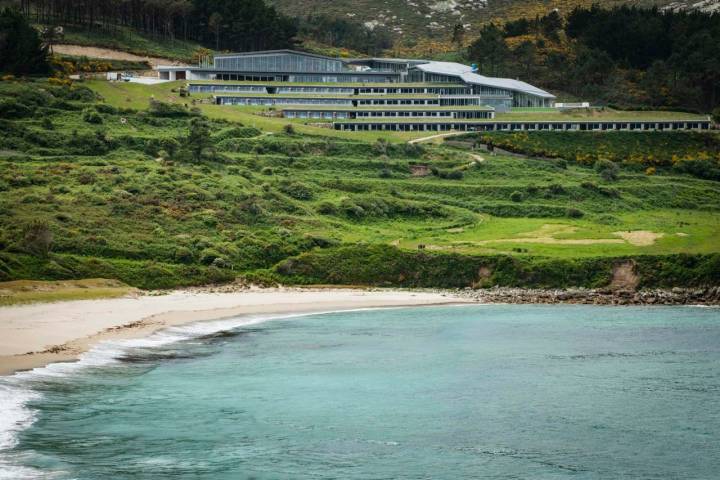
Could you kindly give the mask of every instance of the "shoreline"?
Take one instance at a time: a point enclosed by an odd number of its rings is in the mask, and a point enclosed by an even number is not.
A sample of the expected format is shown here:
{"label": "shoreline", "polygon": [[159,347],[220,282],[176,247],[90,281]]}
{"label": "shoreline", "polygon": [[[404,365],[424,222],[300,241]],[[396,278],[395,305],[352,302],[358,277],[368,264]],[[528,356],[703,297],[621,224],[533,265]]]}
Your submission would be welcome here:
{"label": "shoreline", "polygon": [[0,377],[54,363],[75,361],[84,353],[102,341],[142,338],[164,328],[198,322],[248,315],[308,314],[374,308],[467,304],[579,304],[628,306],[693,305],[720,306],[720,287],[700,289],[661,289],[634,291],[593,289],[538,289],[504,288],[454,290],[432,289],[389,289],[334,286],[261,288],[251,288],[226,285],[147,293],[143,295],[93,300],[81,300],[0,307]]}
{"label": "shoreline", "polygon": [[0,377],[45,366],[52,363],[76,361],[82,355],[100,342],[145,337],[164,328],[198,322],[250,315],[308,314],[359,309],[464,304],[478,302],[450,292],[345,288],[302,288],[248,289],[229,291],[218,289],[177,290],[167,293],[97,300],[87,300],[0,307]]}

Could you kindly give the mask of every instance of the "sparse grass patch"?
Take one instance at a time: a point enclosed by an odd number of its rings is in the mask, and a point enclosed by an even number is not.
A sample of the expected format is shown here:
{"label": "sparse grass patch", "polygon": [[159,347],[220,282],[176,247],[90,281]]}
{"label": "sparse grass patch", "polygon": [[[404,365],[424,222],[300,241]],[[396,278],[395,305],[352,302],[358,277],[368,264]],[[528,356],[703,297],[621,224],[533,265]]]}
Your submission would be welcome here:
{"label": "sparse grass patch", "polygon": [[21,280],[6,282],[0,282],[0,306],[5,306],[32,303],[98,299],[105,298],[116,298],[125,296],[133,293],[135,289],[116,280],[110,279],[86,279],[82,280],[46,281]]}

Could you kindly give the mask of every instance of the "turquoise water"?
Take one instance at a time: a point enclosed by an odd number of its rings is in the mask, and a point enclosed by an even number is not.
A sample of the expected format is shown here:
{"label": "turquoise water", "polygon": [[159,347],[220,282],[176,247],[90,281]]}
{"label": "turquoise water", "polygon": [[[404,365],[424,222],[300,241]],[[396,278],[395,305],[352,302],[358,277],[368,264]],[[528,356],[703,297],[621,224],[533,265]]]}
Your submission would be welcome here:
{"label": "turquoise water", "polygon": [[471,479],[711,479],[720,477],[720,310],[708,308],[658,308],[574,306],[466,306],[362,311],[279,319],[244,326],[236,320],[172,330],[147,340],[107,345],[77,365],[58,366],[5,381],[0,401],[13,399],[14,426],[7,428],[1,468],[8,478],[102,479]]}

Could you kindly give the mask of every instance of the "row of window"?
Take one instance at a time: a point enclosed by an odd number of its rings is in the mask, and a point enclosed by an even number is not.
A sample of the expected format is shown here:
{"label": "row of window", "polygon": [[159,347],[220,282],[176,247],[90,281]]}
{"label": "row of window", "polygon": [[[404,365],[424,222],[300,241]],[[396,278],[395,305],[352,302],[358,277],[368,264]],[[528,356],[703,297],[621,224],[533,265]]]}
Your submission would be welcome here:
{"label": "row of window", "polygon": [[189,89],[190,93],[202,93],[225,92],[254,93],[267,93],[267,88],[262,86],[242,85],[228,85],[194,84],[190,84]]}
{"label": "row of window", "polygon": [[268,82],[281,81],[284,79],[281,77],[262,75],[233,74],[225,73],[216,74],[216,80],[229,81],[247,81]]}
{"label": "row of window", "polygon": [[395,117],[400,117],[447,118],[483,119],[494,117],[492,112],[484,111],[360,111],[355,113],[357,118]]}
{"label": "row of window", "polygon": [[294,98],[257,97],[217,97],[215,102],[221,105],[259,105],[263,106],[282,105],[339,105],[352,106],[352,101],[343,99],[330,99],[326,98],[322,99]]}
{"label": "row of window", "polygon": [[289,118],[298,118],[303,119],[308,118],[321,119],[331,119],[335,118],[340,119],[345,119],[349,118],[348,112],[334,112],[328,111],[324,112],[312,111],[288,111],[284,113],[284,117]]}
{"label": "row of window", "polygon": [[460,112],[444,111],[440,112],[434,111],[418,111],[414,112],[402,111],[367,112],[321,111],[285,110],[282,115],[286,118],[321,118],[330,119],[334,118],[341,119],[372,118],[447,118],[470,119],[488,119],[493,118],[492,112]]}
{"label": "row of window", "polygon": [[263,72],[290,72],[294,71],[309,72],[338,72],[343,70],[343,63],[338,60],[311,57],[302,55],[286,54],[268,54],[266,55],[260,55],[229,57],[217,57],[214,61],[215,69]]}
{"label": "row of window", "polygon": [[356,131],[371,130],[398,130],[402,131],[425,130],[456,130],[467,131],[526,130],[532,131],[537,130],[578,130],[582,131],[593,130],[656,130],[709,129],[709,122],[664,122],[660,123],[650,122],[622,123],[582,123],[578,124],[568,123],[547,124],[525,123],[500,124],[496,123],[479,124],[467,123],[416,123],[412,124],[402,123],[339,123],[335,125],[335,129]]}
{"label": "row of window", "polygon": [[283,86],[276,89],[277,93],[321,93],[329,94],[327,93],[338,94],[354,94],[355,88],[343,87],[308,86]]}

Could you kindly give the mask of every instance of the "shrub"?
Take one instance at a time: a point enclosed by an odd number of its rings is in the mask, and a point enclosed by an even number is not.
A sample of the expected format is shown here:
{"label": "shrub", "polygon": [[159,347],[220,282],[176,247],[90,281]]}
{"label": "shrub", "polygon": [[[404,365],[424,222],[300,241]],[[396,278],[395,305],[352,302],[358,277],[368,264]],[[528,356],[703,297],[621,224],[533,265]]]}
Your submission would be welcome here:
{"label": "shrub", "polygon": [[336,205],[329,201],[325,201],[320,203],[317,207],[317,212],[324,215],[332,215],[336,214],[338,210]]}
{"label": "shrub", "polygon": [[572,207],[567,209],[566,215],[571,218],[580,218],[584,216],[584,213],[580,210]]}
{"label": "shrub", "polygon": [[283,126],[283,132],[288,135],[293,135],[296,133],[295,130],[294,126],[291,124],[287,124]]}
{"label": "shrub", "polygon": [[67,100],[78,101],[86,103],[94,102],[97,98],[95,92],[90,88],[82,86],[74,86],[70,87],[66,86],[65,87],[58,89],[53,92],[58,96],[62,96]]}
{"label": "shrub", "polygon": [[232,263],[227,260],[221,257],[217,257],[212,261],[211,266],[217,268],[232,268]]}
{"label": "shrub", "polygon": [[424,148],[420,144],[416,143],[405,143],[403,146],[403,150],[404,154],[410,157],[418,157],[424,153]]}
{"label": "shrub", "polygon": [[339,207],[348,217],[355,218],[360,218],[365,216],[365,211],[362,207],[358,205],[348,198],[345,198],[341,200]]}
{"label": "shrub", "polygon": [[698,159],[692,160],[682,160],[674,165],[674,169],[680,172],[690,174],[699,178],[702,178],[710,180],[720,180],[720,168],[716,163],[711,160],[705,159],[702,160]]}
{"label": "shrub", "polygon": [[82,116],[82,120],[88,123],[95,124],[102,124],[103,120],[102,116],[93,108],[88,108],[83,111]]}
{"label": "shrub", "polygon": [[54,125],[51,120],[47,117],[44,117],[42,121],[42,127],[46,130],[52,130],[54,129]]}
{"label": "shrub", "polygon": [[217,251],[211,248],[206,248],[201,252],[199,260],[202,264],[207,265],[211,265],[217,258],[221,258],[221,254]]}
{"label": "shrub", "polygon": [[87,185],[95,183],[96,179],[95,175],[91,172],[81,172],[78,176],[78,182],[83,185]]}
{"label": "shrub", "polygon": [[216,137],[218,140],[222,140],[240,138],[251,138],[259,136],[262,132],[256,128],[250,127],[236,127],[227,129],[219,133]]}
{"label": "shrub", "polygon": [[613,162],[609,160],[605,159],[601,159],[595,162],[595,169],[605,181],[613,181],[617,180],[619,172],[619,167]]}
{"label": "shrub", "polygon": [[552,184],[548,186],[548,190],[550,194],[557,195],[561,195],[566,193],[565,189],[562,185],[558,184]]}
{"label": "shrub", "polygon": [[0,118],[23,118],[28,117],[33,115],[34,111],[35,110],[21,103],[14,99],[7,99],[3,100],[0,100]]}
{"label": "shrub", "polygon": [[49,255],[53,242],[53,234],[48,223],[44,221],[35,221],[25,226],[23,233],[22,245],[23,249],[37,256],[46,257]]}
{"label": "shrub", "polygon": [[98,112],[106,114],[117,114],[118,110],[114,107],[111,105],[100,103],[99,103],[95,105],[95,108]]}
{"label": "shrub", "polygon": [[313,192],[310,187],[304,184],[297,182],[282,182],[279,188],[282,192],[295,199],[300,200],[309,200],[313,198]]}
{"label": "shrub", "polygon": [[373,144],[372,149],[374,154],[379,155],[387,155],[389,147],[389,143],[386,139],[380,138]]}
{"label": "shrub", "polygon": [[518,191],[513,191],[510,196],[510,200],[514,202],[521,202],[523,199],[523,195],[522,193]]}
{"label": "shrub", "polygon": [[197,116],[195,112],[187,109],[185,106],[178,104],[172,104],[158,101],[154,99],[150,99],[148,111],[150,115],[157,117],[166,117],[170,118],[174,117],[176,118],[180,117]]}
{"label": "shrub", "polygon": [[382,178],[392,178],[392,174],[391,170],[387,168],[383,168],[379,173],[379,177]]}

